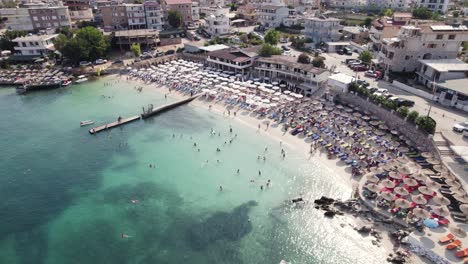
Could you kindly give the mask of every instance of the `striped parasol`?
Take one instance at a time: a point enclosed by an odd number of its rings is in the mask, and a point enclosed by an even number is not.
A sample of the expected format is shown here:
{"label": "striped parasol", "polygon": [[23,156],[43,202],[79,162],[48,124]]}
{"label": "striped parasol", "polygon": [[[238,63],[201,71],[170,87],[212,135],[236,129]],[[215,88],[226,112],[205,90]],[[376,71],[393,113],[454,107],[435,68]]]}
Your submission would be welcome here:
{"label": "striped parasol", "polygon": [[427,202],[427,201],[422,194],[417,194],[419,195],[413,195],[412,197],[412,201],[416,203],[417,204],[426,204]]}
{"label": "striped parasol", "polygon": [[451,203],[449,199],[441,195],[436,195],[433,199],[434,202],[439,205],[449,205]]}
{"label": "striped parasol", "polygon": [[433,213],[439,216],[448,216],[450,213],[448,209],[446,208],[448,207],[443,206],[439,206],[432,209]]}
{"label": "striped parasol", "polygon": [[400,195],[405,196],[409,194],[409,192],[405,189],[402,187],[396,187],[394,190],[394,192]]}

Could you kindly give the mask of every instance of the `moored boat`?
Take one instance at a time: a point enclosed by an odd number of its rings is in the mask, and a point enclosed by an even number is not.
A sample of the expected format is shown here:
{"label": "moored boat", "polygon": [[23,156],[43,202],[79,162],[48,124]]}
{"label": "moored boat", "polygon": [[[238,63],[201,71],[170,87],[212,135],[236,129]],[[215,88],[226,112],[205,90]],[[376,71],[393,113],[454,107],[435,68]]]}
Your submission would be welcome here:
{"label": "moored boat", "polygon": [[78,76],[76,81],[74,82],[77,83],[82,83],[88,81],[88,79],[85,75],[81,75],[79,76]]}
{"label": "moored boat", "polygon": [[81,121],[80,124],[80,126],[87,126],[95,123],[93,122],[95,121],[89,120],[84,120],[86,121]]}

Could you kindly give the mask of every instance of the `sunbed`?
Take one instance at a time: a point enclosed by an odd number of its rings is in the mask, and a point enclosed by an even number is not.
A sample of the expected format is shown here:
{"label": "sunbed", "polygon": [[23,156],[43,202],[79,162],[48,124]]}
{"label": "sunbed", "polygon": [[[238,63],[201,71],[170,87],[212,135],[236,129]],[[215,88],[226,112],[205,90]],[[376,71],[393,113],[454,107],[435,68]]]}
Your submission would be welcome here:
{"label": "sunbed", "polygon": [[460,246],[461,246],[462,242],[460,240],[456,240],[452,242],[446,246],[446,249],[451,250],[456,248]]}

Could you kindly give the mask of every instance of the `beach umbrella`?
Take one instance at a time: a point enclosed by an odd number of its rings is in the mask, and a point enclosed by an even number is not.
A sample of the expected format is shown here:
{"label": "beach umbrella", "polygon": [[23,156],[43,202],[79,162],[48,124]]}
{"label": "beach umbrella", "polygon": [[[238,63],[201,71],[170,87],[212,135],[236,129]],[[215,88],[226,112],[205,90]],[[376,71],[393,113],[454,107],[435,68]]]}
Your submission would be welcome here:
{"label": "beach umbrella", "polygon": [[388,201],[392,201],[395,200],[395,195],[391,194],[393,193],[386,192],[384,192],[380,194],[380,198],[381,197],[386,200]]}
{"label": "beach umbrella", "polygon": [[411,207],[411,203],[404,199],[400,198],[395,201],[395,205],[396,207],[405,208],[409,208]]}
{"label": "beach umbrella", "polygon": [[427,158],[432,158],[433,157],[432,153],[428,152],[424,152],[420,154],[422,157]]}
{"label": "beach umbrella", "polygon": [[432,211],[435,214],[439,216],[444,216],[444,217],[449,215],[450,213],[446,206],[437,206],[439,207],[434,207]]}
{"label": "beach umbrella", "polygon": [[440,163],[441,162],[437,160],[432,158],[433,159],[426,159],[426,162],[433,165],[439,165]]}
{"label": "beach umbrella", "polygon": [[405,178],[407,179],[403,179],[403,181],[406,185],[411,186],[417,186],[418,184],[419,183],[415,180],[410,178]]}
{"label": "beach umbrella", "polygon": [[463,213],[468,216],[468,204],[463,204],[459,206],[460,211]]}
{"label": "beach umbrella", "polygon": [[396,187],[394,190],[394,192],[400,195],[405,196],[409,194],[409,192],[405,189],[402,187]]}
{"label": "beach umbrella", "polygon": [[441,165],[434,165],[433,168],[435,171],[440,172],[448,172],[448,169]]}
{"label": "beach umbrella", "polygon": [[426,182],[426,186],[430,189],[432,190],[436,190],[440,189],[441,185],[431,180],[427,180]]}
{"label": "beach umbrella", "polygon": [[396,172],[393,171],[389,173],[389,176],[394,179],[402,179],[403,177],[402,175]]}
{"label": "beach umbrella", "polygon": [[380,180],[377,176],[370,174],[368,174],[367,179],[370,183],[371,182],[376,183],[380,181]]}
{"label": "beach umbrella", "polygon": [[412,197],[412,201],[418,204],[426,204],[427,202],[427,201],[422,194],[418,194],[420,195],[413,195]]}
{"label": "beach umbrella", "polygon": [[439,225],[438,221],[437,221],[433,219],[428,218],[424,220],[423,223],[425,226],[432,229],[433,228],[437,228]]}
{"label": "beach umbrella", "polygon": [[426,186],[420,186],[418,189],[419,192],[426,195],[431,195],[435,192]]}
{"label": "beach umbrella", "polygon": [[365,189],[366,187],[369,191],[376,192],[377,192],[381,189],[375,184],[371,184],[373,183],[365,185]]}
{"label": "beach umbrella", "polygon": [[455,226],[451,226],[449,229],[451,233],[455,236],[459,238],[463,238],[467,236],[467,232],[463,229],[461,227]]}
{"label": "beach umbrella", "polygon": [[403,153],[408,153],[409,152],[409,148],[407,147],[399,147],[398,150]]}
{"label": "beach umbrella", "polygon": [[463,196],[467,194],[466,193],[463,188],[459,187],[461,188],[452,187],[450,188],[449,188],[451,192],[455,195]]}
{"label": "beach umbrella", "polygon": [[412,212],[413,212],[413,215],[419,218],[429,218],[431,216],[430,212],[429,212],[426,210],[422,208],[414,208]]}
{"label": "beach umbrella", "polygon": [[411,170],[405,166],[406,167],[399,167],[398,170],[399,173],[404,174],[406,175],[411,174]]}
{"label": "beach umbrella", "polygon": [[456,180],[447,180],[445,181],[447,185],[452,186],[450,187],[460,188],[461,186],[460,182],[459,182]]}
{"label": "beach umbrella", "polygon": [[416,180],[420,181],[424,181],[427,180],[427,176],[421,173],[417,173],[413,174],[410,176]]}
{"label": "beach umbrella", "polygon": [[462,203],[468,203],[468,197],[466,196],[464,196],[456,194],[457,195],[453,195],[454,198],[458,201]]}
{"label": "beach umbrella", "polygon": [[450,200],[445,197],[441,195],[437,195],[432,199],[436,204],[441,205],[449,205],[451,203]]}
{"label": "beach umbrella", "polygon": [[395,187],[395,183],[387,179],[386,179],[381,182],[382,186],[386,187],[387,188],[393,188]]}
{"label": "beach umbrella", "polygon": [[370,170],[371,172],[375,174],[379,174],[383,172],[382,168],[374,166],[375,167],[371,167]]}

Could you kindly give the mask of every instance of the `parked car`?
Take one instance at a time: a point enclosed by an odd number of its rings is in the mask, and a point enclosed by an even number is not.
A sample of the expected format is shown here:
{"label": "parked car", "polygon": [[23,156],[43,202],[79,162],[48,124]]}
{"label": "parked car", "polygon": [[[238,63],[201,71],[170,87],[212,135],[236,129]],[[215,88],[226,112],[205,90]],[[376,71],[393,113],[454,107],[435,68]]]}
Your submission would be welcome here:
{"label": "parked car", "polygon": [[87,61],[80,61],[79,65],[82,66],[88,66],[92,64],[91,62]]}
{"label": "parked car", "polygon": [[369,70],[365,72],[364,75],[370,77],[377,77],[377,73],[371,70]]}
{"label": "parked car", "polygon": [[411,107],[415,105],[415,102],[410,100],[400,98],[400,99],[397,100],[397,104],[400,108],[400,106],[404,106]]}
{"label": "parked car", "polygon": [[107,63],[107,60],[103,59],[97,59],[95,62],[96,65],[104,64]]}
{"label": "parked car", "polygon": [[154,52],[154,54],[157,58],[158,57],[164,56],[164,52],[157,50]]}
{"label": "parked car", "polygon": [[281,38],[280,41],[280,43],[287,43],[288,41],[288,39],[286,38]]}
{"label": "parked car", "polygon": [[342,55],[344,54],[344,50],[342,49],[338,49],[336,52],[337,54]]}
{"label": "parked car", "polygon": [[344,49],[343,47],[343,52],[344,54],[350,56],[348,55],[352,55],[352,52],[350,48],[345,47]]}
{"label": "parked car", "polygon": [[468,121],[466,121],[464,122],[455,124],[453,127],[453,131],[457,132],[461,132],[468,131]]}
{"label": "parked car", "polygon": [[359,85],[363,85],[361,86],[368,87],[370,85],[367,81],[363,80],[358,80],[355,82]]}
{"label": "parked car", "polygon": [[357,59],[346,59],[345,62],[346,65],[348,65],[352,63],[359,63],[360,65],[361,61]]}
{"label": "parked car", "polygon": [[113,64],[119,64],[123,63],[123,60],[116,60],[111,63]]}
{"label": "parked car", "polygon": [[166,51],[165,55],[168,55],[173,54],[176,52],[173,50],[169,50],[167,51]]}
{"label": "parked car", "polygon": [[193,39],[196,41],[200,41],[201,39],[199,36],[195,35],[194,34]]}
{"label": "parked car", "polygon": [[360,72],[363,71],[367,71],[368,69],[368,67],[364,65],[357,65],[352,68],[354,71]]}
{"label": "parked car", "polygon": [[468,138],[468,130],[465,130],[463,133],[463,137],[464,137]]}
{"label": "parked car", "polygon": [[378,89],[374,87],[370,87],[372,88],[366,88],[368,89],[370,93],[375,93]]}
{"label": "parked car", "polygon": [[282,45],[281,48],[286,51],[289,51],[290,49],[288,46],[284,45]]}

